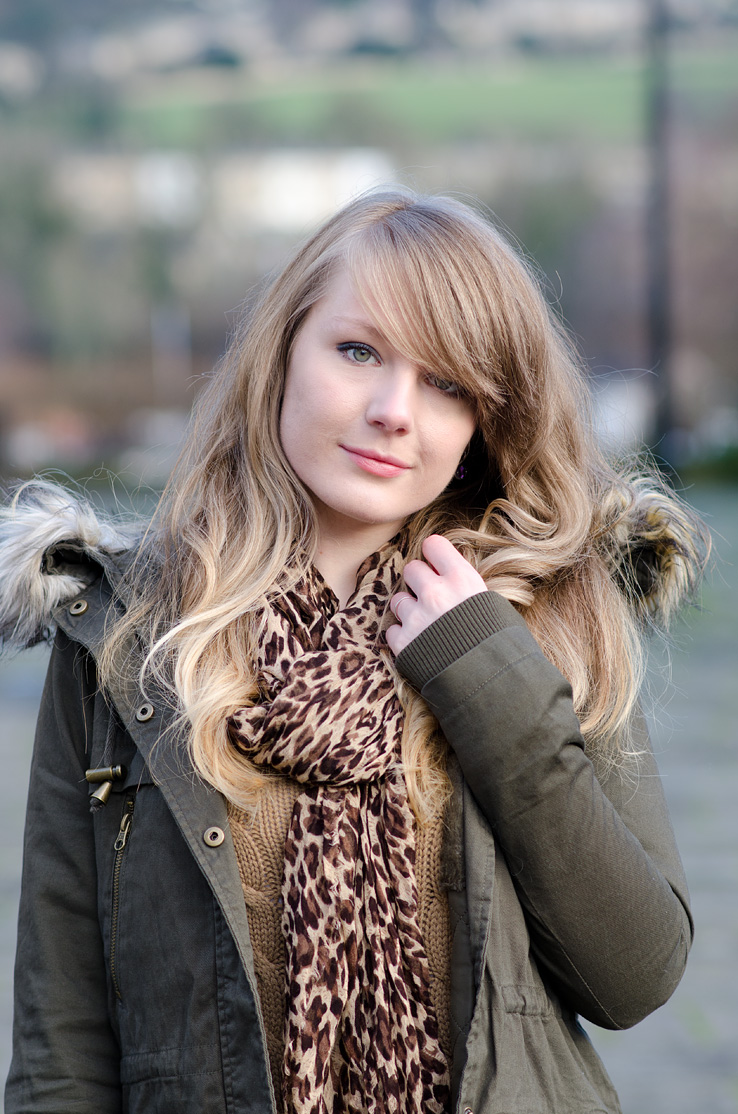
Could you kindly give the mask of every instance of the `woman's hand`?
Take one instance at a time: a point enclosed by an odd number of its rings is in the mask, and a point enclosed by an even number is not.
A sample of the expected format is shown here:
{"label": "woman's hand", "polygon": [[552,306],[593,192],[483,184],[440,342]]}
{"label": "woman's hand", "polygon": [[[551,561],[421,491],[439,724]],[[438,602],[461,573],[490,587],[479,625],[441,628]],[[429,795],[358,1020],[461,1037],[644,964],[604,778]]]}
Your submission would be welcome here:
{"label": "woman's hand", "polygon": [[422,549],[425,560],[412,560],[404,567],[404,579],[411,592],[398,592],[391,598],[390,607],[397,621],[386,630],[386,641],[396,656],[423,630],[443,614],[467,598],[487,590],[487,586],[481,576],[447,539],[439,535],[431,535],[423,543]]}

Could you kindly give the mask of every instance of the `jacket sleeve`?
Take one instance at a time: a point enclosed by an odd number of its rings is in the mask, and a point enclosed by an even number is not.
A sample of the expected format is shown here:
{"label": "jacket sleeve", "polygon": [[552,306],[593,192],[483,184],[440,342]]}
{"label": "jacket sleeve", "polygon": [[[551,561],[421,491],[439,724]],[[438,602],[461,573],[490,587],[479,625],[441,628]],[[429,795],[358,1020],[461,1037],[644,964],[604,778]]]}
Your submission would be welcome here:
{"label": "jacket sleeve", "polygon": [[521,617],[509,603],[490,591],[469,599],[433,623],[398,656],[397,665],[428,701],[458,759],[462,770],[503,851],[529,926],[532,946],[540,968],[566,1003],[589,1020],[608,1028],[629,1028],[667,1000],[681,979],[692,936],[687,889],[660,782],[644,728],[641,733],[642,754],[635,769],[614,770],[601,785],[585,752],[568,682],[544,656]]}
{"label": "jacket sleeve", "polygon": [[50,663],[38,724],[30,777],[15,975],[15,1003],[13,1057],[5,1097],[5,1114],[120,1114],[119,1049],[108,1018],[106,969],[97,912],[97,877],[91,813],[84,773],[89,763],[85,758],[103,703],[95,687],[94,670],[84,650],[59,632]]}

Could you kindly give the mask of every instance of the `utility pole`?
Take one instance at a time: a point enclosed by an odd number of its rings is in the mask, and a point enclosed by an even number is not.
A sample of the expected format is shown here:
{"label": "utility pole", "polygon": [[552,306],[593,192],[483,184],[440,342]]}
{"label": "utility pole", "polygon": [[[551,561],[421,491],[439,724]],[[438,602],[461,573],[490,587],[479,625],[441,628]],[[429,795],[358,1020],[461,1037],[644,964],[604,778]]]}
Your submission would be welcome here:
{"label": "utility pole", "polygon": [[655,377],[656,395],[654,445],[657,456],[664,459],[668,470],[672,467],[674,422],[671,374],[672,342],[672,292],[670,248],[671,208],[668,134],[669,130],[668,57],[669,13],[666,0],[646,0],[648,20],[647,31],[647,132],[649,175],[649,189],[646,215],[648,364]]}

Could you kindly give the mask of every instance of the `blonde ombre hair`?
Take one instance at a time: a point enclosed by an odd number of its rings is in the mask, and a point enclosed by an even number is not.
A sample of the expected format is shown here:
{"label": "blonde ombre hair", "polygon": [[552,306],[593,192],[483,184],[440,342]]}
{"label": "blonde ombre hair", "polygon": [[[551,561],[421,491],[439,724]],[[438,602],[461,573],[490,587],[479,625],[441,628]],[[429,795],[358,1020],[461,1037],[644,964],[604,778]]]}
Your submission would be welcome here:
{"label": "blonde ombre hair", "polygon": [[[459,202],[396,190],[367,194],[343,208],[301,247],[246,317],[197,403],[186,444],[127,579],[128,611],[110,633],[101,665],[103,681],[122,668],[134,636],[143,641],[142,684],[151,670],[169,686],[187,722],[192,763],[203,778],[240,807],[251,808],[267,778],[232,747],[225,722],[232,712],[258,697],[255,651],[267,602],[299,579],[315,553],[316,531],[311,499],[286,460],[278,434],[281,399],[290,351],[301,325],[338,267],[343,267],[379,329],[403,355],[460,386],[475,408],[477,427],[465,465],[467,475],[408,521],[411,557],[430,533],[444,533],[479,570],[488,584],[520,608],[546,656],[567,676],[591,755],[612,764],[630,751],[629,725],[643,674],[642,634],[645,622],[666,618],[694,585],[706,557],[707,538],[694,514],[652,477],[619,472],[605,461],[592,433],[583,368],[528,264],[483,217]],[[436,813],[447,792],[443,743],[427,706],[398,675],[398,689],[406,711],[403,758],[411,803],[421,821]]]}

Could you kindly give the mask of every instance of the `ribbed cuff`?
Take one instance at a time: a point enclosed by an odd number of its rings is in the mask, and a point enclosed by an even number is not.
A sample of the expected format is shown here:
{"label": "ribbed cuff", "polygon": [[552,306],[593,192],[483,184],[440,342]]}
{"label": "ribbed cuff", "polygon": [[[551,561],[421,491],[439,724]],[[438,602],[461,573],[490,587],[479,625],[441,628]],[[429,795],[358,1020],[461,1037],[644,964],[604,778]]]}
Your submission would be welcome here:
{"label": "ribbed cuff", "polygon": [[397,668],[418,691],[456,660],[492,635],[506,628],[517,626],[526,627],[525,621],[508,601],[493,591],[483,591],[463,601],[442,615],[416,637],[396,658]]}

